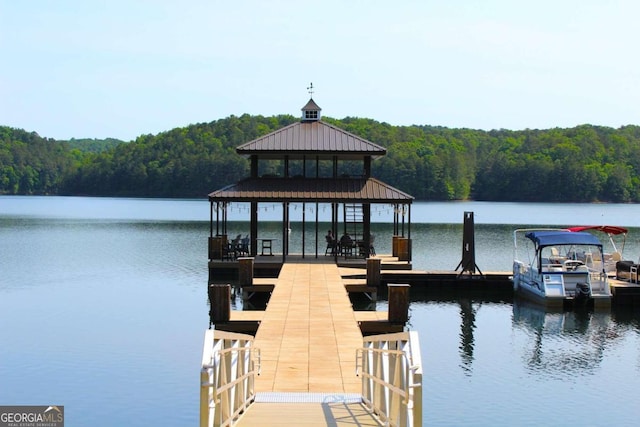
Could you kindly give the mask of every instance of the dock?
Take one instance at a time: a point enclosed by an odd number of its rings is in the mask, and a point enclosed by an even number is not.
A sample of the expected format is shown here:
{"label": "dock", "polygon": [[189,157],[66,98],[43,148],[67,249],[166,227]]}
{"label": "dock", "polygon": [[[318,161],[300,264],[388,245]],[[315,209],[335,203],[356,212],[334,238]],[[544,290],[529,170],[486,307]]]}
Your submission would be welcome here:
{"label": "dock", "polygon": [[[252,277],[250,283],[240,286],[245,297],[255,293],[269,294],[266,310],[230,311],[228,321],[219,322],[208,333],[203,354],[201,418],[209,420],[222,404],[228,424],[211,422],[200,425],[275,426],[290,425],[333,426],[421,425],[421,382],[420,351],[416,332],[406,331],[402,316],[398,318],[391,293],[399,287],[406,287],[407,308],[409,282],[414,286],[414,291],[440,295],[447,292],[457,295],[475,295],[489,293],[514,296],[510,274],[505,272],[486,272],[481,275],[464,275],[451,271],[418,271],[396,268],[379,272],[380,286],[371,286],[368,280],[368,265],[337,265],[332,258],[303,259],[294,257],[278,267],[278,277]],[[377,293],[388,291],[389,311],[354,311],[349,293],[354,292],[366,295],[374,301]],[[640,284],[612,280],[613,303],[638,299]],[[225,378],[236,376],[232,381],[239,390],[224,398],[232,388],[216,380],[216,374]],[[224,361],[235,363],[240,367],[216,367],[214,360]],[[389,366],[397,363],[405,373],[399,376]],[[411,423],[388,421],[392,415],[396,421],[413,417]],[[409,382],[394,384],[402,378],[411,378]],[[403,397],[390,397],[399,389]],[[216,349],[216,339],[223,343]]]}
{"label": "dock", "polygon": [[324,263],[288,263],[283,266],[275,287],[255,338],[255,345],[262,350],[262,373],[256,382],[256,392],[315,392],[360,393],[360,381],[355,375],[355,350],[362,346],[362,335],[358,327],[352,307],[338,270],[334,264]]}
{"label": "dock", "polygon": [[[231,424],[240,426],[325,425],[343,426],[350,425],[373,426],[385,425],[386,415],[376,410],[372,395],[367,398],[368,383],[364,379],[368,357],[363,357],[364,347],[371,343],[373,353],[400,353],[400,346],[395,342],[406,341],[403,334],[387,334],[383,350],[378,348],[381,339],[364,337],[360,327],[360,322],[377,322],[386,325],[387,312],[354,312],[339,266],[331,260],[321,260],[310,262],[289,262],[283,265],[277,279],[254,279],[254,286],[271,286],[272,291],[266,310],[231,311],[229,324],[255,322],[260,323],[251,344],[252,348],[259,349],[259,374],[245,388],[253,389],[252,402],[237,410],[236,420]],[[419,364],[419,344],[414,344],[412,368],[415,372]],[[242,334],[226,333],[238,342],[250,341],[250,338],[240,338]],[[404,325],[395,325],[395,331],[403,331]],[[421,398],[415,405],[421,414]],[[421,420],[417,420],[410,425],[421,425]],[[356,367],[361,369],[360,376],[356,375]],[[205,343],[205,353],[211,343]],[[402,407],[394,404],[396,412]],[[215,325],[225,329],[226,325]]]}

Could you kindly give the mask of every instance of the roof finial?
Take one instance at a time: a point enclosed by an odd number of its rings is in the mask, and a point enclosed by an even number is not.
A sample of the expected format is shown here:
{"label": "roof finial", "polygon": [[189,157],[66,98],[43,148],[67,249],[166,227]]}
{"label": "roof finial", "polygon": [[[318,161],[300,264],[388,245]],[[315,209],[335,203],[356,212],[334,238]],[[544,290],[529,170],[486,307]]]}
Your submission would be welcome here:
{"label": "roof finial", "polygon": [[309,93],[311,98],[313,97],[313,83],[311,82],[309,87],[307,87],[307,89]]}

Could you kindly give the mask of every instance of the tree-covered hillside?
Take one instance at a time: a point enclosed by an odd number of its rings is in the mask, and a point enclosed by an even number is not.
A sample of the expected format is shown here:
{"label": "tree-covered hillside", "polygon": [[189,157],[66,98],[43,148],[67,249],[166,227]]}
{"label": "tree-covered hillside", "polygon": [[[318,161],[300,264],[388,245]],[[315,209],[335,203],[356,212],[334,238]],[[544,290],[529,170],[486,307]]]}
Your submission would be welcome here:
{"label": "tree-covered hillside", "polygon": [[41,138],[37,133],[6,127],[0,127],[0,194],[57,194],[62,188],[67,177],[73,174],[82,154],[76,151],[72,151],[68,146],[51,139]]}
{"label": "tree-covered hillside", "polygon": [[73,149],[77,149],[83,152],[91,152],[98,153],[106,151],[113,148],[118,145],[124,143],[124,141],[112,138],[101,139],[83,138],[80,139],[72,138],[69,140],[59,142],[65,142]]}
{"label": "tree-covered hillside", "polygon": [[[462,200],[579,202],[640,202],[640,126],[627,126],[617,129],[587,125],[567,129],[529,130],[522,131],[457,129],[429,126],[394,126],[368,119],[350,118],[339,120],[325,117],[323,120],[387,148],[387,155],[373,163],[373,175],[420,200]],[[0,127],[0,194],[55,194],[152,197],[204,197],[210,192],[248,176],[248,161],[234,153],[237,146],[294,122],[297,118],[287,115],[271,117],[243,115],[171,130],[155,135],[143,135],[128,143],[115,140],[87,140],[55,141],[18,129]]]}

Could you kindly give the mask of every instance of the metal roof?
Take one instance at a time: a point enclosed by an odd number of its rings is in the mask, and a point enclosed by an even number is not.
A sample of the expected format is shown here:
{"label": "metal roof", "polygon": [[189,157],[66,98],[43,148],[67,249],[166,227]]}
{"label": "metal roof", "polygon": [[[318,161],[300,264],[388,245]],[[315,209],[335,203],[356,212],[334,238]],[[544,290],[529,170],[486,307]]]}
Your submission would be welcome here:
{"label": "metal roof", "polygon": [[291,158],[306,156],[317,156],[324,159],[330,158],[336,155],[343,159],[350,158],[361,158],[365,156],[379,157],[386,154],[385,148],[320,120],[309,122],[297,122],[237,147],[236,152],[241,155],[247,156],[255,154],[263,158],[281,158],[285,153]]}
{"label": "metal roof", "polygon": [[342,202],[365,203],[392,203],[396,202],[411,203],[413,197],[374,178],[364,179],[342,178],[338,179],[326,178],[266,178],[248,178],[209,194],[209,201],[241,201],[272,202],[276,201],[289,202]]}
{"label": "metal roof", "polygon": [[320,111],[321,109],[313,99],[311,98],[307,103],[301,110],[303,111],[312,110],[316,110]]}

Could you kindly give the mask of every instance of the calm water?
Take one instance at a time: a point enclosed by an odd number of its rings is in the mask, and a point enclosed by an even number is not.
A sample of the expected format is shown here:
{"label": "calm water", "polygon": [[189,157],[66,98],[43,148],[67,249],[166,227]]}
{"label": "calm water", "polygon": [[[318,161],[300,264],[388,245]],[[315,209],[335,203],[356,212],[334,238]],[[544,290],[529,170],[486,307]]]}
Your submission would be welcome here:
{"label": "calm water", "polygon": [[[0,404],[64,404],[69,426],[197,426],[199,366],[204,331],[208,325],[206,253],[209,207],[206,201],[43,197],[0,197]],[[436,296],[412,290],[411,328],[420,331],[424,368],[424,424],[444,426],[636,425],[640,412],[637,396],[640,385],[640,316],[637,311],[617,310],[607,313],[548,313],[516,301]],[[567,205],[480,203],[419,203],[412,210],[415,269],[454,269],[461,258],[462,220],[464,211],[475,211],[477,265],[484,270],[510,270],[512,256],[511,229],[521,225],[563,225],[612,224],[632,227],[624,254],[635,261],[640,256],[638,205]],[[378,253],[390,252],[389,225],[385,223],[387,212],[379,211],[375,232]],[[262,220],[278,220],[281,216],[276,207],[267,207]],[[301,226],[292,222],[292,252],[296,247]],[[231,223],[230,233],[246,233],[246,223]],[[278,233],[278,224],[263,223],[261,233]],[[236,219],[244,221],[243,206],[237,206]]]}

